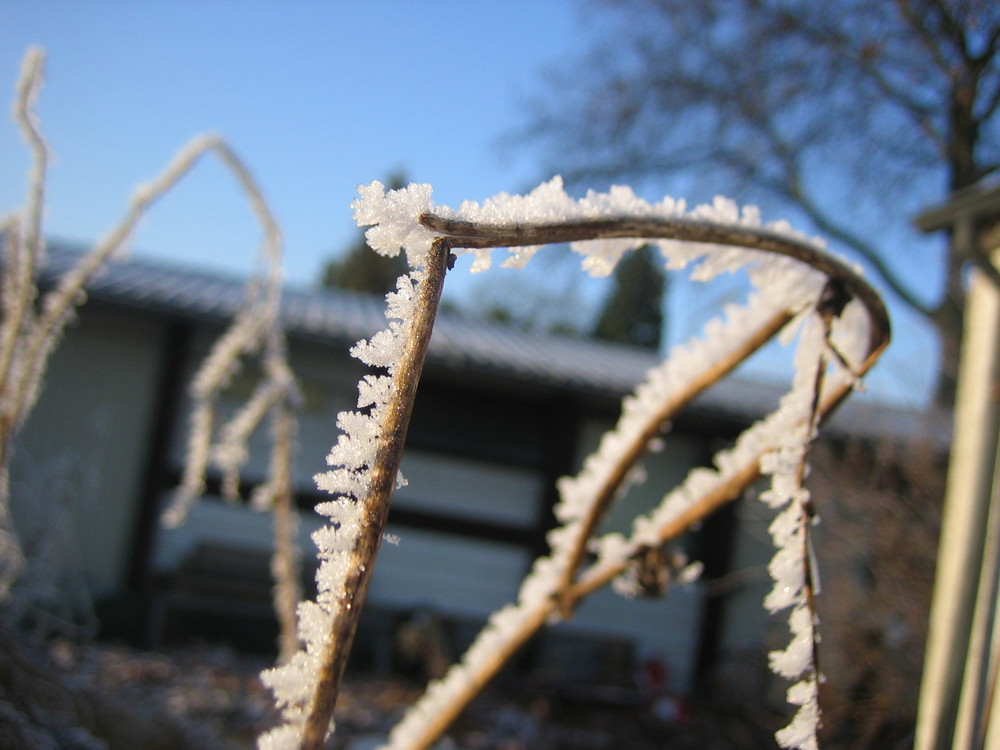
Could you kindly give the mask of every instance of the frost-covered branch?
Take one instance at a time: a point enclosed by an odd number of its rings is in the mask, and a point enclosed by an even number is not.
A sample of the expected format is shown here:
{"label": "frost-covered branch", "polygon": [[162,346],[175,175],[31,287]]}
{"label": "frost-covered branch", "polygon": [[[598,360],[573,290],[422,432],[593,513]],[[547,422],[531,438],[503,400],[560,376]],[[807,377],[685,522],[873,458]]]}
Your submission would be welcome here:
{"label": "frost-covered branch", "polygon": [[[29,187],[23,217],[7,216],[3,230],[5,238],[3,292],[3,319],[0,323],[0,384],[7,383],[16,348],[16,340],[24,325],[30,325],[36,291],[32,282],[34,270],[43,253],[41,237],[42,207],[44,203],[45,183],[49,150],[41,134],[34,108],[43,77],[44,54],[38,48],[30,48],[23,61],[21,77],[18,83],[13,115],[31,152],[32,162],[28,177]],[[6,410],[2,418],[7,419]]]}
{"label": "frost-covered branch", "polygon": [[254,492],[253,503],[257,509],[272,509],[274,529],[274,552],[271,562],[272,575],[275,583],[273,597],[275,610],[279,623],[279,661],[283,663],[291,659],[298,647],[296,632],[296,611],[302,596],[300,581],[300,552],[297,542],[298,516],[294,503],[291,469],[293,462],[295,433],[297,424],[294,410],[288,399],[282,399],[275,405],[272,418],[272,455],[268,481]]}
{"label": "frost-covered branch", "polygon": [[[280,626],[280,661],[290,659],[296,648],[295,609],[301,596],[298,549],[296,544],[297,512],[293,503],[291,468],[300,396],[294,374],[288,362],[287,344],[279,315],[282,274],[282,239],[280,228],[250,172],[233,150],[217,136],[195,138],[156,181],[137,190],[134,211],[143,209],[166,190],[205,153],[214,153],[237,181],[263,231],[258,270],[247,286],[244,300],[230,327],[217,341],[194,376],[187,456],[181,482],[161,520],[168,528],[182,524],[192,504],[204,493],[206,472],[212,462],[222,471],[224,495],[230,500],[238,497],[241,469],[249,457],[248,442],[266,417],[272,418],[269,478],[252,492],[254,509],[274,511],[274,553],[271,566],[275,582],[274,603]],[[244,366],[244,357],[259,356],[261,376],[248,400],[216,431],[219,395]],[[118,229],[121,233],[131,216]]]}
{"label": "frost-covered branch", "polygon": [[[531,223],[483,224],[453,219],[429,213],[420,216],[420,223],[429,229],[451,238],[457,248],[531,247],[562,242],[592,242],[597,240],[640,239],[643,243],[655,239],[749,249],[786,256],[799,261],[832,279],[843,283],[850,295],[859,299],[866,306],[872,325],[871,344],[888,339],[890,327],[887,311],[880,297],[856,270],[839,259],[822,251],[820,247],[786,230],[752,225],[726,225],[703,219],[697,213],[677,218],[658,216],[602,219],[574,217],[565,221],[540,224]],[[589,253],[583,268],[597,271],[596,275],[607,275],[622,252],[637,245],[634,241],[628,244],[609,245],[610,251]],[[730,254],[721,261],[732,262],[735,258]],[[686,264],[688,259],[681,259],[677,264]]]}
{"label": "frost-covered branch", "polygon": [[319,750],[329,732],[341,681],[383,535],[392,495],[400,480],[399,467],[412,408],[442,290],[450,252],[448,240],[436,240],[427,252],[411,253],[411,262],[420,263],[420,269],[399,279],[396,293],[388,295],[390,327],[352,348],[352,354],[372,366],[387,369],[387,375],[367,375],[359,386],[358,407],[368,412],[341,412],[337,424],[345,431],[327,458],[334,469],[316,478],[319,486],[337,497],[316,507],[317,511],[329,517],[330,523],[314,535],[321,561],[317,579],[319,591],[316,601],[303,603],[299,610],[299,636],[305,647],[286,664],[262,674],[263,681],[273,689],[286,722],[260,739],[260,748]]}
{"label": "frost-covered branch", "polygon": [[[677,537],[722,504],[736,497],[762,473],[776,474],[771,457],[788,441],[797,441],[802,451],[817,423],[831,413],[873,363],[888,341],[889,323],[882,301],[851,267],[824,253],[821,243],[804,238],[784,224],[762,225],[755,208],[738,209],[725,199],[688,211],[683,203],[668,199],[651,206],[626,188],[613,188],[609,194],[590,193],[578,202],[567,196],[557,178],[525,196],[500,195],[481,204],[466,202],[456,210],[430,205],[430,186],[420,185],[386,193],[378,182],[362,188],[354,210],[359,223],[376,225],[366,233],[370,246],[388,255],[403,249],[419,259],[444,236],[457,253],[474,252],[473,272],[487,269],[492,246],[511,247],[505,266],[523,267],[543,244],[569,241],[592,275],[608,275],[622,254],[650,241],[660,248],[669,269],[695,264],[690,277],[702,281],[742,267],[755,288],[745,308],[732,307],[706,327],[704,338],[675,348],[623,404],[622,417],[577,477],[561,480],[556,515],[561,525],[549,534],[551,554],[538,560],[523,583],[516,602],[496,612],[461,662],[429,689],[390,736],[390,748],[427,748],[516,650],[549,621],[569,616],[584,596],[622,574],[644,551]],[[780,331],[790,339],[815,310],[826,314],[830,287],[841,291],[835,315],[827,315],[822,346],[799,347],[821,355],[813,358],[813,376],[801,362],[792,391],[774,414],[746,431],[733,447],[715,456],[712,468],[696,469],[649,514],[636,519],[630,535],[613,534],[592,538],[603,516],[671,415]],[[334,483],[350,488],[358,502],[368,487],[364,478],[343,469],[332,472]],[[779,739],[786,747],[798,747],[803,711]],[[350,467],[341,448],[357,440],[348,434],[330,456],[334,463]],[[813,633],[796,613],[791,626],[799,641]],[[813,705],[803,694],[806,679],[789,692],[794,703]],[[581,571],[586,552],[597,552],[597,559]],[[293,699],[283,701],[291,716],[299,709]],[[275,733],[264,747],[284,747]],[[353,522],[335,524],[336,539]],[[280,677],[284,689],[293,675],[285,671]],[[295,729],[279,738],[294,743]],[[303,611],[300,629],[311,631]],[[362,395],[374,384],[361,382]],[[370,346],[356,353],[371,357]]]}
{"label": "frost-covered branch", "polygon": [[31,406],[24,403],[24,395],[34,392],[41,375],[25,355],[36,320],[34,305],[37,294],[35,276],[43,255],[42,220],[49,150],[40,130],[35,105],[43,80],[44,52],[32,46],[25,55],[16,89],[13,116],[32,155],[28,178],[28,193],[24,209],[19,213],[4,216],[0,222],[0,233],[3,243],[3,277],[0,283],[0,444],[0,602],[4,601],[26,562],[13,524],[9,494],[9,471],[13,442]]}
{"label": "frost-covered branch", "polygon": [[[229,328],[215,344],[195,375],[191,388],[194,403],[192,411],[187,460],[180,487],[164,516],[164,523],[171,527],[182,523],[192,503],[203,493],[205,473],[211,461],[217,397],[243,365],[242,357],[261,352],[263,376],[245,405],[220,430],[221,435],[215,457],[225,476],[227,488],[238,484],[238,470],[246,460],[246,442],[267,414],[282,401],[296,402],[297,394],[294,378],[287,362],[286,345],[278,317],[281,288],[282,240],[279,227],[254,180],[237,155],[219,138],[211,136],[196,139],[175,158],[173,166],[189,169],[197,158],[207,152],[215,153],[234,176],[247,198],[263,232],[260,269],[248,285],[243,303]],[[163,177],[136,192],[140,201],[149,201],[173,183],[163,178],[172,173],[169,167]]]}

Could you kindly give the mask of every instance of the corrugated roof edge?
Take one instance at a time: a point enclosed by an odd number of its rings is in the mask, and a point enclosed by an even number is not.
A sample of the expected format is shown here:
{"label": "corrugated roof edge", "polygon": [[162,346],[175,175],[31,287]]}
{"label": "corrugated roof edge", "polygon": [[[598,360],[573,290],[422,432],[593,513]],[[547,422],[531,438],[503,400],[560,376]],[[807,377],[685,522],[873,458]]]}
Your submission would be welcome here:
{"label": "corrugated roof edge", "polygon": [[[442,310],[438,318],[428,356],[429,364],[456,370],[497,374],[509,379],[619,399],[630,391],[660,359],[657,355],[632,347],[574,337],[526,333],[497,324],[471,321]],[[243,300],[246,279],[201,269],[184,268],[139,256],[110,264],[89,286],[89,295],[96,300],[187,318],[219,321],[231,318]],[[288,287],[284,291],[282,314],[288,336],[346,346],[385,327],[384,301],[375,295],[339,290]],[[940,409],[925,413],[854,398],[848,401],[832,418],[827,429],[840,436],[851,434],[868,439],[926,437],[940,451],[950,444],[951,416]],[[696,400],[691,408],[748,423],[773,410],[785,387],[772,383],[731,376],[711,388]],[[77,260],[81,252],[67,243],[52,243],[42,279],[54,279]]]}

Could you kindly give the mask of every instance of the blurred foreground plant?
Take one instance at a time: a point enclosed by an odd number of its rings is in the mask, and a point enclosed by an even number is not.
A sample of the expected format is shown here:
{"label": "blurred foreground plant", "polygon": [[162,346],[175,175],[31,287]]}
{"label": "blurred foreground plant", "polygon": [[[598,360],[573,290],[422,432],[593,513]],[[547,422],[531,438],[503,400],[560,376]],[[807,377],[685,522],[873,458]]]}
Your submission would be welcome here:
{"label": "blurred foreground plant", "polygon": [[214,154],[235,178],[263,229],[260,269],[248,285],[245,300],[230,329],[220,339],[197,374],[193,387],[194,405],[190,456],[180,493],[165,519],[170,524],[180,523],[191,501],[202,492],[214,434],[214,403],[218,393],[239,368],[242,356],[261,353],[263,378],[246,406],[222,428],[214,460],[224,470],[228,489],[238,484],[238,468],[246,459],[246,440],[268,412],[273,418],[273,449],[270,479],[256,494],[255,505],[275,508],[275,545],[276,607],[284,627],[283,652],[294,652],[294,609],[299,596],[290,472],[297,394],[294,378],[287,362],[285,338],[278,319],[282,255],[280,230],[249,171],[231,148],[218,136],[199,136],[186,145],[154,180],[137,188],[122,219],[47,290],[39,286],[46,264],[46,245],[42,222],[49,151],[40,129],[34,107],[42,82],[44,52],[33,47],[25,54],[13,114],[33,155],[25,208],[0,218],[0,237],[3,243],[0,333],[0,607],[4,607],[11,588],[24,568],[25,560],[11,514],[9,471],[14,442],[37,400],[48,361],[79,306],[86,301],[86,287],[105,266],[123,254],[141,217],[207,154]]}

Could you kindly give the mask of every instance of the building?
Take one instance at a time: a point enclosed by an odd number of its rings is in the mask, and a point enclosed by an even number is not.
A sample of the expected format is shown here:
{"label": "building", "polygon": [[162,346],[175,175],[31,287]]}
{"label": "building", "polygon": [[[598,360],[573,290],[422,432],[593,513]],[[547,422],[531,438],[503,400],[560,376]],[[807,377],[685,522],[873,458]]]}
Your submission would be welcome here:
{"label": "building", "polygon": [[[42,397],[22,435],[13,471],[17,497],[34,499],[17,515],[32,547],[63,526],[74,531],[60,550],[63,569],[81,572],[101,611],[106,632],[170,637],[190,599],[170,597],[171,590],[199,556],[235,576],[260,577],[246,598],[267,590],[265,561],[271,538],[269,516],[207,496],[178,530],[160,529],[158,515],[179,477],[184,455],[188,381],[243,298],[242,281],[135,259],[111,266],[93,284],[82,312],[51,360]],[[467,643],[490,612],[513,598],[533,559],[545,551],[545,532],[552,526],[556,479],[575,470],[616,418],[620,400],[658,360],[646,351],[589,340],[534,335],[442,315],[434,332],[401,469],[410,482],[395,498],[389,530],[400,538],[398,546],[384,545],[368,597],[369,616],[358,640],[365,649],[365,628],[382,638],[413,612],[429,612],[447,624],[454,646]],[[622,678],[638,654],[657,653],[670,662],[672,686],[685,691],[725,645],[758,639],[765,616],[759,606],[762,579],[755,590],[724,598],[707,596],[699,584],[673,590],[665,599],[624,600],[608,590],[597,593],[581,607],[574,620],[551,631],[530,656],[534,667],[560,680],[617,666],[608,681]],[[305,393],[294,476],[303,548],[310,557],[309,532],[319,524],[307,511],[320,498],[310,477],[325,469],[325,455],[337,438],[336,413],[354,407],[362,365],[347,355],[348,346],[385,326],[382,299],[355,293],[288,289],[283,304],[291,361]],[[721,382],[676,419],[662,452],[649,458],[647,483],[634,489],[605,522],[606,529],[627,529],[632,517],[650,508],[694,466],[706,464],[714,450],[776,404],[782,390],[754,382]],[[712,579],[760,560],[761,552],[747,525],[763,523],[760,512],[728,506],[682,542]],[[905,433],[919,417],[869,405],[847,405],[831,426],[870,436]],[[242,625],[224,624],[222,633],[246,636],[261,609],[259,600],[243,608],[227,598],[220,614],[237,615]],[[249,486],[263,476],[263,441],[255,447],[244,478]],[[48,277],[74,262],[75,253],[52,249]],[[384,650],[369,642],[373,664],[385,666]],[[231,390],[234,403],[250,386],[237,379]]]}

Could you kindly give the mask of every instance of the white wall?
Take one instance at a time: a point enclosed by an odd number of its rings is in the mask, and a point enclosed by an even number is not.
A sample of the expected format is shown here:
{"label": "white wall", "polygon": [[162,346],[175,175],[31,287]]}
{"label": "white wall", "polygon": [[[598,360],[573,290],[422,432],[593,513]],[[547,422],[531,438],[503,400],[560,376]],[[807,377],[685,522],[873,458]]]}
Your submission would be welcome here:
{"label": "white wall", "polygon": [[[395,609],[428,606],[441,612],[483,619],[494,609],[513,599],[531,560],[524,547],[430,531],[390,526],[386,531],[400,538],[398,545],[383,543],[370,590],[369,602]],[[512,525],[528,527],[533,523],[541,484],[533,473],[480,462],[413,451],[403,462],[411,484],[399,491],[397,501],[404,507],[457,515],[484,521],[499,520]],[[206,499],[194,506],[185,524],[174,530],[160,530],[153,563],[159,572],[175,568],[198,542],[214,542],[260,550],[270,549],[272,536],[270,515],[255,512],[244,506],[230,505],[215,499]],[[299,542],[304,555],[315,556],[315,549],[309,535],[323,522],[320,516],[305,511],[300,516]]]}
{"label": "white wall", "polygon": [[[64,539],[59,551],[67,564],[77,565],[97,596],[120,587],[125,575],[147,448],[147,439],[157,407],[155,389],[161,364],[161,345],[166,332],[164,324],[141,316],[110,316],[86,307],[79,323],[72,325],[51,359],[40,400],[26,425],[16,450],[13,468],[13,487],[20,531],[29,543],[40,531],[58,532],[60,524],[68,523],[77,533]],[[35,497],[30,504],[16,501]]]}
{"label": "white wall", "polygon": [[[632,638],[641,652],[659,654],[671,667],[670,679],[676,690],[689,685],[696,663],[703,595],[700,585],[670,588],[663,599],[625,599],[607,588],[596,592],[584,602],[572,620],[560,627],[568,632],[607,633]],[[667,433],[663,438],[663,451],[647,455],[644,464],[646,480],[630,488],[627,494],[615,503],[601,527],[603,532],[615,531],[629,534],[633,518],[655,508],[665,494],[672,490],[705,455],[706,447],[701,439]],[[592,419],[584,423],[576,464],[582,464],[583,458],[598,445],[601,435],[614,424],[610,421]]]}
{"label": "white wall", "polygon": [[442,455],[426,451],[407,450],[402,458],[401,471],[409,484],[397,491],[394,503],[398,507],[444,514],[466,519],[498,522],[530,529],[537,521],[540,503],[545,491],[540,475],[534,471],[487,462]]}

